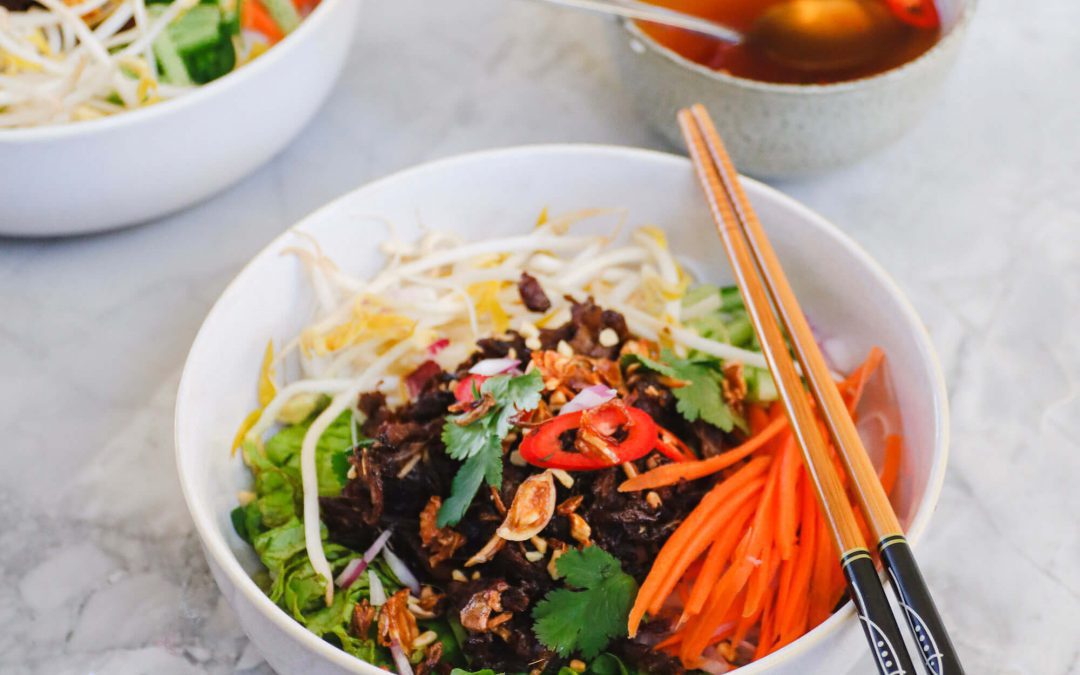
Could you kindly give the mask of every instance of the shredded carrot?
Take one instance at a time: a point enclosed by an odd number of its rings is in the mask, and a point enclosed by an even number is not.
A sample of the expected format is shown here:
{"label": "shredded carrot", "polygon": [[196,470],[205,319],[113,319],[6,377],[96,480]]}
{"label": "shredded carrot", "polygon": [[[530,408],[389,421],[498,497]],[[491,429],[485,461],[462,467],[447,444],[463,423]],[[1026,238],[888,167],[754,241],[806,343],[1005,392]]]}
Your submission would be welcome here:
{"label": "shredded carrot", "polygon": [[771,459],[767,457],[755,459],[712,489],[669,538],[662,548],[639,591],[630,615],[628,625],[630,635],[634,636],[647,609],[653,614],[657,612],[694,559],[709,545],[709,539],[726,524],[719,518],[712,517],[718,507],[737,508],[740,499],[746,499],[761,488],[763,481],[759,477],[769,466]]}
{"label": "shredded carrot", "polygon": [[885,441],[883,467],[880,476],[881,483],[887,495],[891,495],[898,477],[901,454],[902,439],[899,435],[891,434],[886,437]]}
{"label": "shredded carrot", "polygon": [[747,406],[746,414],[751,437],[755,436],[761,433],[767,425],[769,421],[768,409],[763,404],[751,404]]}
{"label": "shredded carrot", "polygon": [[683,480],[693,480],[710,475],[729,467],[748,457],[775,437],[787,423],[784,418],[776,418],[763,431],[732,450],[704,460],[666,464],[639,475],[626,481],[619,486],[619,492],[637,491],[668,486]]}
{"label": "shredded carrot", "polygon": [[793,554],[798,523],[797,518],[797,482],[802,469],[802,464],[797,443],[792,433],[787,433],[784,437],[784,441],[780,456],[780,479],[778,496],[779,502],[777,529],[777,542],[781,559],[789,560]]}
{"label": "shredded carrot", "polygon": [[273,44],[284,38],[284,34],[268,12],[258,0],[244,0],[240,10],[241,24],[244,29],[251,30],[262,34]]}
{"label": "shredded carrot", "polygon": [[723,566],[727,565],[739,540],[739,536],[758,507],[756,502],[749,499],[725,525],[725,529],[714,542],[702,570],[701,574],[696,581],[685,611],[689,614],[699,614],[710,592],[718,580],[723,570]]}
{"label": "shredded carrot", "polygon": [[[687,669],[702,667],[704,651],[714,644],[722,657],[733,661],[735,647],[748,639],[755,642],[755,660],[781,648],[827,619],[843,596],[846,588],[830,530],[818,506],[815,487],[804,466],[798,444],[789,427],[782,404],[749,404],[746,414],[751,436],[739,446],[713,458],[664,465],[626,481],[619,489],[625,492],[658,488],[712,475],[715,483],[665,542],[640,588],[627,624],[633,637],[647,614],[655,618],[681,603],[682,610],[669,636],[655,647],[679,659]],[[874,348],[863,363],[838,386],[850,411],[859,403],[867,382],[883,361],[883,353]],[[900,436],[885,438],[885,461],[879,477],[888,491],[895,487],[902,448]],[[829,450],[841,476],[846,476],[834,447]]]}

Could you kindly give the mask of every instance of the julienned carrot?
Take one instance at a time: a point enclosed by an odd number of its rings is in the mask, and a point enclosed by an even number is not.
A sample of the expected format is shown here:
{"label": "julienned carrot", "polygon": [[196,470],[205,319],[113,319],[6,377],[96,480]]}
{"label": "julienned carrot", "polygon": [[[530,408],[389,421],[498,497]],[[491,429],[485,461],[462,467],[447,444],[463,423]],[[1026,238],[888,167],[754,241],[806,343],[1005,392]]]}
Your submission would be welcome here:
{"label": "julienned carrot", "polygon": [[769,589],[774,574],[781,562],[780,555],[775,546],[769,546],[763,553],[757,566],[752,572],[747,584],[747,599],[742,609],[741,618],[745,618],[759,613],[764,602],[766,593]]}
{"label": "julienned carrot", "polygon": [[782,644],[786,644],[805,632],[809,606],[809,597],[812,565],[816,542],[817,533],[814,515],[817,509],[816,499],[810,486],[804,481],[800,494],[801,512],[807,516],[801,522],[797,556],[788,563],[795,569],[789,590],[793,601],[789,605],[785,614],[778,617],[778,621]]}
{"label": "julienned carrot", "polygon": [[777,546],[782,560],[789,560],[794,550],[798,522],[797,517],[797,481],[802,470],[802,463],[797,445],[793,434],[785,433],[779,461],[780,469],[776,531]]}
{"label": "julienned carrot", "polygon": [[900,436],[892,434],[886,437],[885,441],[884,450],[883,467],[880,476],[880,481],[887,495],[891,495],[893,489],[898,477],[900,461],[902,440]]}
{"label": "julienned carrot", "polygon": [[707,476],[734,465],[751,455],[775,437],[787,424],[786,419],[781,417],[772,421],[762,431],[734,449],[708,459],[689,462],[666,464],[639,475],[626,481],[619,486],[619,492],[627,492],[658,488],[674,484],[682,480],[693,480]]}
{"label": "julienned carrot", "polygon": [[768,425],[769,418],[767,410],[765,406],[761,404],[751,404],[747,406],[747,420],[750,431],[751,437],[758,435]]}
{"label": "julienned carrot", "polygon": [[[640,589],[630,614],[628,623],[629,635],[634,636],[647,608],[656,603],[650,611],[655,614],[692,561],[681,562],[690,543],[706,526],[717,505],[727,501],[736,501],[733,497],[760,489],[761,480],[756,480],[768,467],[772,458],[762,457],[753,460],[713,488],[669,538],[662,548]],[[710,528],[714,533],[724,525],[718,519],[713,517]]]}
{"label": "julienned carrot", "polygon": [[736,562],[725,572],[709,597],[709,610],[687,626],[687,633],[680,650],[680,655],[684,662],[693,663],[708,644],[717,627],[729,621],[734,625],[742,613],[734,600],[743,590],[747,579],[753,568],[753,564],[738,564],[739,559],[745,560],[745,552],[749,545],[750,537],[744,537],[736,548],[735,556]]}
{"label": "julienned carrot", "polygon": [[244,29],[250,30],[260,33],[269,39],[271,43],[275,43],[284,38],[284,34],[280,28],[274,21],[268,12],[258,0],[244,0],[240,10],[241,24]]}
{"label": "julienned carrot", "polygon": [[[658,584],[651,589],[655,593],[647,605],[650,613],[657,614],[677,582],[689,567],[708,547],[710,543],[725,527],[729,518],[746,500],[753,499],[760,490],[765,479],[758,477],[768,467],[768,458],[757,458],[741,470],[747,482],[736,490],[708,495],[715,498],[709,505],[703,501],[678,529],[686,529],[686,535],[669,552],[667,543],[662,549],[642,589],[647,585],[654,570],[663,562],[670,575],[660,579]],[[731,478],[722,485],[730,483]]]}
{"label": "julienned carrot", "polygon": [[689,601],[686,605],[685,613],[698,614],[727,564],[740,538],[739,534],[743,532],[757,508],[757,502],[748,499],[726,523],[724,531],[714,541],[702,570],[693,587]]}
{"label": "julienned carrot", "polygon": [[[664,544],[637,597],[628,624],[632,636],[646,613],[657,617],[673,593],[677,593],[684,609],[675,629],[657,648],[680,658],[685,668],[699,668],[703,663],[702,652],[710,645],[730,640],[718,648],[725,658],[732,660],[735,646],[757,631],[756,660],[793,641],[828,617],[845,592],[844,580],[836,562],[836,548],[816,501],[816,494],[787,425],[782,406],[775,402],[770,408],[753,404],[746,412],[752,435],[747,442],[715,458],[661,467],[623,483],[621,491],[648,489],[706,476],[749,459],[745,465],[718,481]],[[884,356],[875,348],[860,367],[838,386],[852,410],[863,394],[865,386]],[[895,483],[901,445],[899,437],[886,439],[886,459],[880,477],[888,488]]]}
{"label": "julienned carrot", "polygon": [[862,396],[866,384],[882,362],[885,354],[878,348],[874,346],[862,364],[845,379],[839,386],[842,392],[846,391],[850,394],[849,410],[854,410]]}

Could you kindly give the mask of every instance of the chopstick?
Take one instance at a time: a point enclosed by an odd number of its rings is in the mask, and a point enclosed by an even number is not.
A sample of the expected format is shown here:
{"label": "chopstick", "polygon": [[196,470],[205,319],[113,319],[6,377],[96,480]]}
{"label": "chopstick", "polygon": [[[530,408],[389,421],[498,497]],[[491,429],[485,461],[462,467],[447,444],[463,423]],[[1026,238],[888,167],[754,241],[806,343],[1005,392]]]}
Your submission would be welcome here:
{"label": "chopstick", "polygon": [[742,232],[735,206],[725,187],[720,174],[731,170],[714,163],[700,120],[707,114],[696,106],[693,110],[680,110],[679,122],[745,304],[789,419],[793,433],[802,451],[806,470],[815,488],[822,511],[836,545],[850,596],[855,606],[871,649],[878,672],[882,675],[913,673],[914,669],[873,562],[839,478],[832,464],[825,438],[819,428],[811,403],[789,353],[777,319],[773,314],[767,292],[755,269],[750,249]]}
{"label": "chopstick", "polygon": [[697,122],[712,160],[720,169],[719,174],[742,234],[747,240],[758,271],[783,324],[818,407],[822,412],[834,443],[855,488],[857,498],[875,538],[880,556],[893,582],[893,586],[925,667],[935,675],[964,673],[958,656],[890,502],[838,390],[831,378],[829,368],[776,255],[736,175],[733,164],[704,106],[696,105],[690,113]]}

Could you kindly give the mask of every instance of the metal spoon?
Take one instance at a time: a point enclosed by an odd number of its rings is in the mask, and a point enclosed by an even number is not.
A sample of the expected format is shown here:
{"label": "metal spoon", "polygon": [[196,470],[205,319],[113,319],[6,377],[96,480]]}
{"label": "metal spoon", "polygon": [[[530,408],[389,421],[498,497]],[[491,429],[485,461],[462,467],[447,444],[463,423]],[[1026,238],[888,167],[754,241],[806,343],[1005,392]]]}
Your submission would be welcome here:
{"label": "metal spoon", "polygon": [[550,4],[663,24],[689,30],[732,44],[745,42],[779,64],[804,71],[824,71],[851,68],[880,57],[892,44],[891,36],[899,30],[898,22],[880,0],[787,0],[768,9],[745,34],[727,26],[675,10],[635,0],[539,0]]}

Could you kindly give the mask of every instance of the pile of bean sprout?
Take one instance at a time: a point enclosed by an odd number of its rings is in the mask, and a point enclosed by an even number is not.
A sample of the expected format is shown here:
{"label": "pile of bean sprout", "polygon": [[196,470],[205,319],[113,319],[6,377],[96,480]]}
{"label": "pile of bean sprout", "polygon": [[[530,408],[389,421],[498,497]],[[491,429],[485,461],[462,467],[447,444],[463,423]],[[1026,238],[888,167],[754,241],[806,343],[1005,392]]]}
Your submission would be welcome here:
{"label": "pile of bean sprout", "polygon": [[[271,365],[294,360],[300,378],[274,391],[242,437],[258,444],[273,425],[314,411],[319,396],[330,396],[330,402],[313,421],[302,443],[301,458],[305,543],[313,568],[327,580],[327,600],[333,598],[333,576],[321,545],[315,448],[320,435],[346,410],[356,410],[359,393],[376,390],[386,393],[390,405],[406,400],[403,378],[425,360],[435,360],[443,369],[452,370],[476,350],[476,340],[513,330],[534,341],[542,327],[556,327],[570,319],[571,299],[581,303],[591,296],[599,306],[621,312],[632,332],[678,351],[695,351],[765,369],[763,355],[705,338],[684,323],[720,307],[717,295],[685,308],[682,301],[692,279],[669,249],[663,230],[643,226],[623,238],[621,222],[610,235],[582,235],[571,232],[571,225],[590,217],[612,214],[607,211],[588,211],[543,221],[527,234],[467,243],[445,233],[429,233],[414,244],[391,239],[382,246],[388,264],[371,279],[360,279],[341,270],[314,243],[290,249],[307,267],[317,301],[316,319],[264,366],[264,380],[272,375]],[[517,285],[524,271],[538,279],[553,305],[542,317],[524,306]]]}
{"label": "pile of bean sprout", "polygon": [[140,107],[180,95],[193,88],[170,85],[159,81],[152,45],[164,29],[182,13],[197,4],[199,0],[176,0],[151,20],[144,0],[87,0],[71,5],[64,0],[36,0],[41,6],[13,13],[0,6],[0,128],[34,126],[92,119]]}

